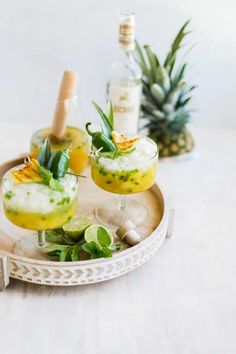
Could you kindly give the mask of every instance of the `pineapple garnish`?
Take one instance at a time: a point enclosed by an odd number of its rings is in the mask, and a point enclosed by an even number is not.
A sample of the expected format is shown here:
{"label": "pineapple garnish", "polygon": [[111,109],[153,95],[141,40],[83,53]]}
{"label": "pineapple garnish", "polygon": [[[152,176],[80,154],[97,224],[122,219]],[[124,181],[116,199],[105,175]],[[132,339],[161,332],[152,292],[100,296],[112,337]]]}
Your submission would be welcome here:
{"label": "pineapple garnish", "polygon": [[12,178],[14,183],[16,184],[25,183],[31,183],[33,182],[38,183],[43,181],[43,177],[40,175],[39,171],[40,165],[37,159],[27,159],[29,160],[25,161],[25,166],[11,173]]}
{"label": "pineapple garnish", "polygon": [[135,137],[130,139],[127,139],[124,135],[114,131],[112,131],[112,139],[114,143],[119,150],[125,151],[133,147],[138,140],[140,140],[140,138],[139,137]]}

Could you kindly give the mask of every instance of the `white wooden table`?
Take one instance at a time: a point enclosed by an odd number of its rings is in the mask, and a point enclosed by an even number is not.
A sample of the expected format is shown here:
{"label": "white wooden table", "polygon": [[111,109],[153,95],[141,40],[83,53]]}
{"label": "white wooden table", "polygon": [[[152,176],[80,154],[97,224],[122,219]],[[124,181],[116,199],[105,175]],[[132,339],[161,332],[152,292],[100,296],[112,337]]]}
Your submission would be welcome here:
{"label": "white wooden table", "polygon": [[[164,189],[171,204],[176,210],[175,230],[172,239],[167,240],[157,255],[145,265],[133,272],[113,281],[96,285],[72,288],[59,288],[31,285],[12,280],[8,288],[0,294],[0,354],[7,354],[129,354],[236,354],[236,165],[236,131],[232,129],[198,129],[194,129],[197,146],[193,158],[179,161],[161,161],[159,165],[158,181]],[[27,149],[28,141],[31,131],[27,124],[19,129],[19,125],[0,122],[0,162]]]}

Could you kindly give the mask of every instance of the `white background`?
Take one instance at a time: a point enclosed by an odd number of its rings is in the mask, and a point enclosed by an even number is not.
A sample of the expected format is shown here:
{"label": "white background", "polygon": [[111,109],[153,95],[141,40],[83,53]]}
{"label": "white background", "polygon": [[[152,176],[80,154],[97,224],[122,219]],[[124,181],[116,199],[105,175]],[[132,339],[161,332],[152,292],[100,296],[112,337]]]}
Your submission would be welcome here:
{"label": "white background", "polygon": [[235,22],[236,0],[144,0],[130,1],[92,0],[46,1],[18,0],[8,1],[0,0],[0,45],[1,49],[0,66],[0,95],[1,109],[0,120],[28,120],[32,118],[32,97],[37,94],[39,87],[43,87],[50,97],[56,97],[56,92],[60,77],[64,69],[77,69],[80,75],[79,88],[82,120],[94,120],[96,115],[90,104],[92,98],[102,105],[104,101],[105,85],[109,65],[116,56],[117,51],[117,36],[118,14],[120,10],[134,10],[137,15],[137,38],[143,43],[150,43],[156,48],[162,57],[167,51],[171,41],[179,28],[188,18],[192,18],[191,28],[193,32],[188,39],[189,45],[196,44],[188,56],[191,69],[189,76],[199,87],[195,94],[194,107],[196,111],[193,122],[197,125],[221,125],[236,126],[236,95],[235,91],[236,81],[236,27]]}

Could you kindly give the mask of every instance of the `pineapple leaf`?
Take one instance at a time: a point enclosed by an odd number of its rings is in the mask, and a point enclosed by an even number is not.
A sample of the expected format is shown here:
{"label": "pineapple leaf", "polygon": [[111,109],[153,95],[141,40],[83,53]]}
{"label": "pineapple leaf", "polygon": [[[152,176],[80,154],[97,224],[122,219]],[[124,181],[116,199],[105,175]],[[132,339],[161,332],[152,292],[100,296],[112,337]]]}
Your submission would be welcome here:
{"label": "pineapple leaf", "polygon": [[170,79],[167,71],[165,67],[161,65],[160,65],[157,70],[156,77],[158,83],[160,83],[160,84],[167,93],[170,88]]}
{"label": "pineapple leaf", "polygon": [[186,105],[190,100],[191,99],[187,100],[188,97],[192,98],[191,97],[190,95],[189,97],[190,92],[194,90],[197,87],[195,86],[191,86],[190,88],[186,88],[186,89],[181,91],[175,105],[175,108],[178,109],[180,107],[182,107]]}
{"label": "pineapple leaf", "polygon": [[145,45],[144,48],[146,52],[150,65],[152,80],[150,80],[149,84],[156,82],[157,78],[157,70],[159,66],[160,65],[157,57],[153,52],[148,45]]}
{"label": "pineapple leaf", "polygon": [[166,101],[169,103],[172,102],[172,103],[176,103],[180,95],[183,91],[184,87],[186,86],[185,81],[184,83],[183,81],[179,83],[176,87],[169,91],[169,93]]}
{"label": "pineapple leaf", "polygon": [[108,119],[112,127],[113,127],[114,123],[113,110],[111,99],[108,104]]}
{"label": "pineapple leaf", "polygon": [[154,110],[152,113],[154,117],[160,119],[164,119],[165,117],[165,113],[159,110]]}
{"label": "pineapple leaf", "polygon": [[168,65],[167,69],[170,77],[171,79],[172,74],[176,61],[176,55],[174,55],[170,64],[171,65]]}
{"label": "pineapple leaf", "polygon": [[171,46],[171,48],[167,55],[166,59],[163,66],[168,67],[169,65],[173,65],[173,60],[174,62],[176,53],[180,47],[183,39],[189,32],[185,32],[186,27],[187,27],[190,22],[190,20],[187,20],[183,26],[182,26],[174,40]]}
{"label": "pineapple leaf", "polygon": [[188,97],[183,101],[181,103],[182,108],[184,106],[190,101],[192,97]]}
{"label": "pineapple leaf", "polygon": [[190,92],[196,89],[197,87],[198,86],[194,85],[192,86],[191,86],[188,92]]}
{"label": "pineapple leaf", "polygon": [[156,99],[159,104],[162,104],[164,102],[165,98],[165,93],[161,86],[156,83],[151,86],[151,90],[152,96]]}
{"label": "pineapple leaf", "polygon": [[136,48],[136,52],[139,59],[137,62],[142,70],[143,74],[142,83],[143,81],[143,96],[141,108],[143,120],[145,119],[144,127],[148,130],[149,135],[155,137],[162,139],[163,137],[184,132],[185,127],[189,120],[191,112],[188,105],[191,100],[192,92],[196,87],[188,85],[185,78],[187,68],[187,64],[182,60],[181,64],[177,66],[177,58],[179,50],[182,46],[183,40],[188,33],[187,28],[190,21],[187,21],[178,32],[165,59],[163,64],[160,63],[156,55],[148,45],[143,46],[143,50],[137,43]]}
{"label": "pineapple leaf", "polygon": [[185,62],[183,65],[178,68],[174,77],[172,81],[172,88],[176,87],[179,83],[180,81],[183,77],[185,73],[187,65]]}
{"label": "pineapple leaf", "polygon": [[144,81],[143,83],[143,92],[146,100],[150,101],[154,106],[160,106],[157,101],[153,96],[149,87],[148,84],[147,85]]}
{"label": "pineapple leaf", "polygon": [[93,104],[99,114],[100,118],[100,119],[102,130],[107,137],[110,138],[111,138],[111,135],[113,128],[107,116],[99,106],[93,101],[92,102]]}
{"label": "pineapple leaf", "polygon": [[136,43],[136,51],[140,60],[140,62],[138,63],[141,67],[143,73],[148,79],[149,75],[149,70],[147,66],[146,61],[141,48],[138,42],[139,41],[134,42]]}
{"label": "pineapple leaf", "polygon": [[152,113],[155,109],[156,111],[156,105],[147,100],[143,100],[142,105],[143,109],[146,111]]}
{"label": "pineapple leaf", "polygon": [[173,133],[180,133],[185,127],[188,121],[189,121],[190,115],[187,111],[180,110],[175,113],[177,113],[174,120],[170,121],[168,125],[168,129]]}

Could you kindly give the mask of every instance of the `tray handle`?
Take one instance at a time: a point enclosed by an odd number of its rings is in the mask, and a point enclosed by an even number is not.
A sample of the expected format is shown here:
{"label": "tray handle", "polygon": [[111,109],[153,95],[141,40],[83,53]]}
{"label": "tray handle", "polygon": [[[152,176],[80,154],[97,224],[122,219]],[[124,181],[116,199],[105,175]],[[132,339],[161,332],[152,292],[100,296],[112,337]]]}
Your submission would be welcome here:
{"label": "tray handle", "polygon": [[169,212],[168,224],[166,238],[168,238],[172,237],[174,225],[175,209],[170,209]]}
{"label": "tray handle", "polygon": [[0,253],[0,291],[1,291],[6,288],[9,283],[9,260],[7,256],[3,254]]}

